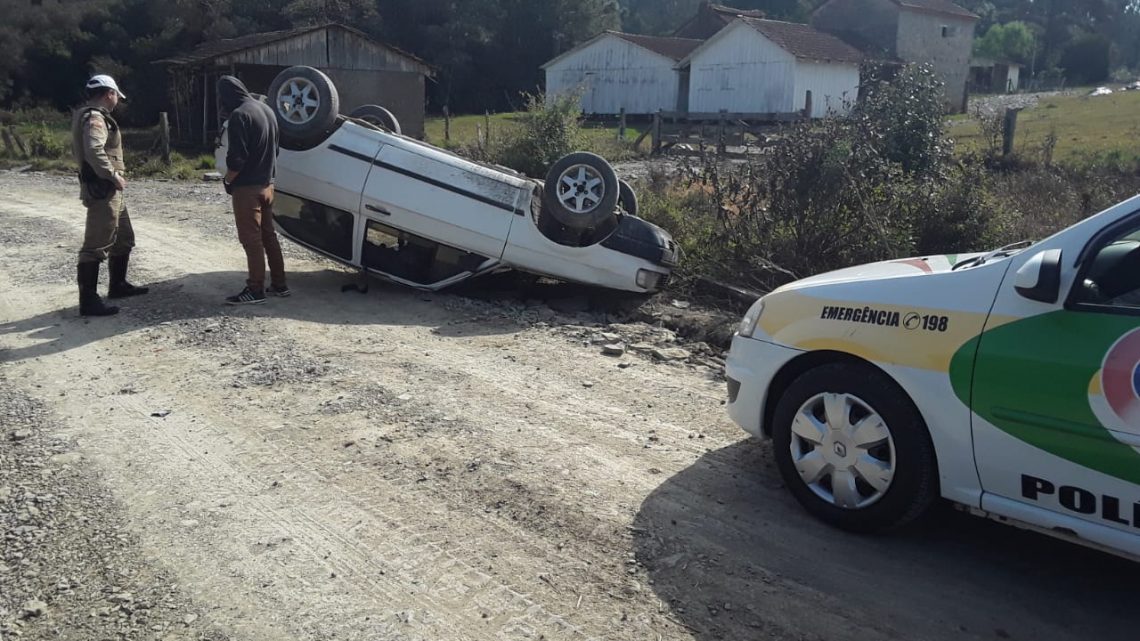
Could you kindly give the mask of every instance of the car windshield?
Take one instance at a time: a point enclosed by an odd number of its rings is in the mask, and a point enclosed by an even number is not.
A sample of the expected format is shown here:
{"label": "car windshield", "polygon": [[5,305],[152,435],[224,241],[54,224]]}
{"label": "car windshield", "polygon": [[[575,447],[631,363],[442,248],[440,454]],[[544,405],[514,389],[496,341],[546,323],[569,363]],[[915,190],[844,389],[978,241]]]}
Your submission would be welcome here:
{"label": "car windshield", "polygon": [[1033,245],[1037,241],[1029,240],[1025,240],[1010,244],[981,255],[959,262],[953,266],[953,270],[969,267],[975,267],[980,266],[995,258],[1009,257],[1018,253]]}

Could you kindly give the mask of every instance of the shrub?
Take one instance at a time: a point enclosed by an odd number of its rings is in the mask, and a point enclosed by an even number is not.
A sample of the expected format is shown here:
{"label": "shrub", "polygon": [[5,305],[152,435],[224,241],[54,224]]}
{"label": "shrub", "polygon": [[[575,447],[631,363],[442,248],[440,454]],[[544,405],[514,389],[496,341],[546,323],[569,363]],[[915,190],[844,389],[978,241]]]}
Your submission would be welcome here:
{"label": "shrub", "polygon": [[533,95],[527,94],[526,98],[527,110],[520,116],[518,127],[500,133],[499,137],[492,137],[487,150],[488,160],[514,169],[536,178],[542,177],[551,165],[563,156],[580,148],[583,138],[579,122],[579,95],[568,94],[550,98],[542,94]]}
{"label": "shrub", "polygon": [[48,128],[46,124],[42,123],[32,129],[26,139],[29,154],[35,157],[50,159],[57,159],[65,157],[69,151],[67,146],[62,142],[60,137]]}
{"label": "shrub", "polygon": [[849,117],[824,119],[785,127],[763,152],[736,166],[707,159],[687,172],[692,177],[668,188],[665,197],[647,194],[641,207],[646,216],[671,230],[686,252],[680,280],[699,274],[737,283],[758,290],[769,290],[791,280],[853,264],[910,254],[918,244],[933,245],[931,238],[947,235],[946,244],[967,243],[984,234],[987,221],[971,215],[969,208],[977,199],[971,192],[943,193],[950,150],[944,138],[941,87],[929,69],[917,67],[901,69],[889,79],[878,75]]}

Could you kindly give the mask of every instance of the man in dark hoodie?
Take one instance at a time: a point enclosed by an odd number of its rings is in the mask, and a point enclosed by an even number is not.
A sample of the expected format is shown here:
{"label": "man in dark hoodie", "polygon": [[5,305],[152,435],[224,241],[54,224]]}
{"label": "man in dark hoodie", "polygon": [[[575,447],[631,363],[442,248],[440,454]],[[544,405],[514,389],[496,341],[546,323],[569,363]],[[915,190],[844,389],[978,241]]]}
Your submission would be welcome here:
{"label": "man in dark hoodie", "polygon": [[[243,83],[233,76],[222,76],[216,84],[222,111],[229,114],[227,127],[228,147],[224,180],[227,193],[231,194],[238,236],[247,256],[248,278],[246,286],[241,292],[226,299],[227,304],[235,305],[264,303],[267,294],[282,297],[291,295],[286,283],[282,251],[274,228],[273,209],[276,160],[279,148],[279,134],[275,115],[270,107],[251,95]],[[268,259],[271,285],[265,288],[266,265]]]}

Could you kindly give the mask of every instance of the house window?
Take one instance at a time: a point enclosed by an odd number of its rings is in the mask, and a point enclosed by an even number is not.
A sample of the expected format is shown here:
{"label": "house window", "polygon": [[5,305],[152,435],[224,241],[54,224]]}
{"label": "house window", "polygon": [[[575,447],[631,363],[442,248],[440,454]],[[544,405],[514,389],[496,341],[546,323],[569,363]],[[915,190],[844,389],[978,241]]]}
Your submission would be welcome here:
{"label": "house window", "polygon": [[954,26],[942,25],[941,28],[941,33],[943,38],[947,38],[954,37],[958,35],[958,27]]}

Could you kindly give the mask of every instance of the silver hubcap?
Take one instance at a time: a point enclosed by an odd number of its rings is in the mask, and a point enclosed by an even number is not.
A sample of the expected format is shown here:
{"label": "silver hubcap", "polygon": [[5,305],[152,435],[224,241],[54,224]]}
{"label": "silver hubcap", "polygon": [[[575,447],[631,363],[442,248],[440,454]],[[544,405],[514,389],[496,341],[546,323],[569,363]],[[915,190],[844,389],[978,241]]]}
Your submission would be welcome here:
{"label": "silver hubcap", "polygon": [[289,122],[296,124],[306,124],[314,118],[321,104],[319,93],[313,83],[303,78],[293,78],[283,84],[277,93],[276,100],[277,109],[282,118]]}
{"label": "silver hubcap", "polygon": [[591,212],[600,204],[606,193],[604,180],[596,169],[587,165],[581,164],[572,166],[560,174],[558,184],[558,199],[567,210],[577,214],[585,214]]}
{"label": "silver hubcap", "polygon": [[797,413],[792,425],[791,452],[793,462],[802,480],[820,498],[840,508],[857,509],[868,507],[882,498],[891,485],[895,469],[895,448],[891,434],[884,420],[859,398],[846,394],[822,393],[808,400]]}

